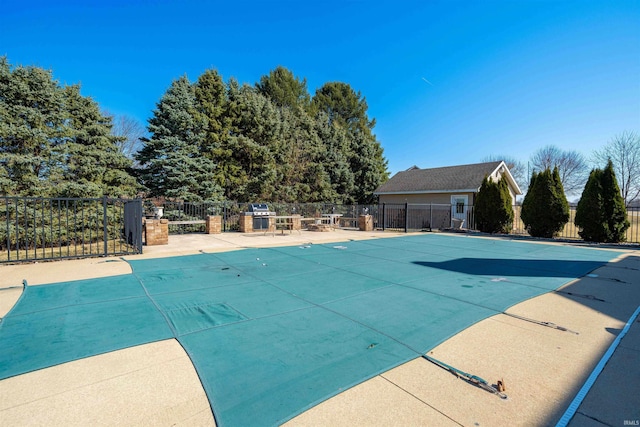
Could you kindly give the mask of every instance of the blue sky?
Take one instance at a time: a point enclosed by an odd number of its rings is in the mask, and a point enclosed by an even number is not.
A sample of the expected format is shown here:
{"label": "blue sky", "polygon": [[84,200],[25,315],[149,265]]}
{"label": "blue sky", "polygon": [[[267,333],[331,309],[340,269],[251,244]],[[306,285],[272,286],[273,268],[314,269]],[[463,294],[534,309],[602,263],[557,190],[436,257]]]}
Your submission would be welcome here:
{"label": "blue sky", "polygon": [[310,94],[327,81],[345,81],[367,98],[370,117],[376,118],[375,132],[384,149],[392,174],[412,166],[433,167],[479,162],[488,155],[506,155],[525,162],[538,149],[550,144],[589,155],[623,130],[640,131],[640,0],[526,1],[393,1],[257,1],[211,2],[186,0],[174,1],[35,1],[0,0],[0,55],[6,55],[12,65],[34,65],[53,70],[54,77],[64,84],[81,83],[83,94],[96,100],[104,110],[137,118],[145,125],[156,103],[174,79],[186,74],[193,82],[207,68],[216,68],[226,81],[231,77],[252,84],[280,64],[307,81]]}

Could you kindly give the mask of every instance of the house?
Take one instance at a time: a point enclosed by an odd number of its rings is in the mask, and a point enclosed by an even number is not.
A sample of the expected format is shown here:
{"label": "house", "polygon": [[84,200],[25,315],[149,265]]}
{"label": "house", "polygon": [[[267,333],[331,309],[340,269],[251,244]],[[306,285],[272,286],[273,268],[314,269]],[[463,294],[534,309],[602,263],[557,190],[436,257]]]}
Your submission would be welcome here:
{"label": "house", "polygon": [[515,203],[516,196],[523,194],[504,161],[491,162],[426,169],[421,169],[415,166],[396,174],[389,180],[377,188],[373,193],[379,197],[380,204],[420,204],[443,205],[451,206],[450,220],[453,222],[455,218],[466,220],[468,208],[474,204],[476,195],[485,177],[495,180],[506,179],[513,202]]}

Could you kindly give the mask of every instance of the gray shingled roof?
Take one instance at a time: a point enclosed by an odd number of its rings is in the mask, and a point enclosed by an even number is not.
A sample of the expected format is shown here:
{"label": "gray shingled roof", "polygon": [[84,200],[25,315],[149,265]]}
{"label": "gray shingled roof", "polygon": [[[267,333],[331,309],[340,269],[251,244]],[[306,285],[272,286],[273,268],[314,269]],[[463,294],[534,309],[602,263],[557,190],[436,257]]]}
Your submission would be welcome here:
{"label": "gray shingled roof", "polygon": [[499,160],[493,162],[426,169],[412,169],[397,173],[388,181],[376,189],[374,194],[417,192],[438,192],[468,190],[472,190],[477,191],[481,184],[483,179],[495,171],[501,163]]}

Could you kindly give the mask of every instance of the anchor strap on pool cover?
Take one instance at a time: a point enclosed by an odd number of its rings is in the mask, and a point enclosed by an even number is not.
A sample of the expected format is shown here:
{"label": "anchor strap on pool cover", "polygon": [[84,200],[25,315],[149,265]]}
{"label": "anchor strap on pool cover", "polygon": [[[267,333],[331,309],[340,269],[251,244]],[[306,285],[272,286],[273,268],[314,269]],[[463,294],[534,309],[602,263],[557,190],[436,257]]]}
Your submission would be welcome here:
{"label": "anchor strap on pool cover", "polygon": [[507,399],[507,395],[492,387],[487,381],[480,377],[475,375],[470,374],[445,363],[430,356],[426,355],[422,355],[423,358],[442,368],[447,370],[451,372],[458,377],[462,378],[471,383],[491,393],[495,394],[503,399]]}
{"label": "anchor strap on pool cover", "polygon": [[322,401],[376,375],[422,355],[465,328],[526,299],[548,292],[597,268],[616,256],[616,252],[583,248],[431,234],[329,244],[241,250],[221,253],[130,261],[134,274],[40,286],[27,286],[20,300],[0,324],[0,379],[89,356],[173,337],[177,338],[193,362],[220,426],[278,425]]}

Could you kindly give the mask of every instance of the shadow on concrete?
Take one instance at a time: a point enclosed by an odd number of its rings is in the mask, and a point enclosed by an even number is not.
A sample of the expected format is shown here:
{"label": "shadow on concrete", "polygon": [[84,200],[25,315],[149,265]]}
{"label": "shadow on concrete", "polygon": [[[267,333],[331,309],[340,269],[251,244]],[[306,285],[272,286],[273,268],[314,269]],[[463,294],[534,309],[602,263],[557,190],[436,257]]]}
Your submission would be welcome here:
{"label": "shadow on concrete", "polygon": [[[557,294],[614,318],[625,325],[640,304],[640,256],[630,255],[616,262],[611,262],[595,270],[593,275],[581,278],[561,289]],[[637,338],[630,335],[640,333],[640,329],[632,328],[622,340],[621,345],[617,348],[574,416],[569,425],[574,426],[581,425],[585,418],[580,419],[578,415],[583,414],[600,419],[606,425],[621,425],[623,421],[633,415],[635,420],[639,413],[637,404],[640,393],[640,383],[623,381],[613,386],[607,378],[629,379],[629,373],[637,372],[637,359],[621,357],[625,341]],[[554,410],[547,419],[545,425],[556,425],[590,374],[608,348],[608,345],[591,363],[590,367],[584,371],[584,376],[573,390],[567,390],[566,399],[556,404]],[[591,396],[597,396],[603,393],[611,398],[605,403],[585,407]],[[623,330],[616,325],[604,328],[612,337],[612,342]],[[585,299],[577,295],[593,295],[598,299]],[[576,295],[566,295],[567,291]],[[635,408],[635,412],[628,409]]]}
{"label": "shadow on concrete", "polygon": [[[463,258],[442,262],[414,262],[419,265],[473,275],[552,277],[579,278],[554,291],[561,296],[617,320],[622,323],[626,323],[640,304],[640,255],[633,254],[607,263],[587,261],[537,260]],[[618,425],[623,418],[636,414],[628,408],[634,407],[640,394],[640,382],[632,385],[627,384],[624,393],[616,393],[616,398],[605,407],[600,406],[583,409],[584,401],[578,410],[589,411],[590,415]],[[637,372],[636,359],[622,357],[616,352],[592,389],[595,396],[608,386],[606,378],[625,378],[629,372]],[[566,398],[553,404],[553,408],[546,419],[541,425],[556,425],[592,371],[606,351],[606,347],[585,369],[582,378],[577,379],[576,385],[565,393]],[[622,330],[617,324],[613,325],[604,329],[612,335],[612,343]],[[574,416],[570,426],[580,425],[580,420]],[[638,340],[628,333],[623,340]],[[598,389],[598,380],[602,383]],[[635,328],[636,335],[640,329]]]}

